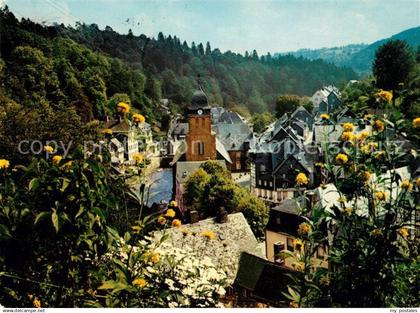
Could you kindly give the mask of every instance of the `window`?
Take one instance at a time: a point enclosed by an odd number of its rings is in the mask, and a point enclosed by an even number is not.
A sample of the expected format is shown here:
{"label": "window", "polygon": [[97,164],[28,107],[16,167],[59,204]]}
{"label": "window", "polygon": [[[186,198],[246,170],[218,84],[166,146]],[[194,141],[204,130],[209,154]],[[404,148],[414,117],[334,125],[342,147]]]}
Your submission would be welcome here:
{"label": "window", "polygon": [[236,169],[239,170],[241,169],[241,162],[240,161],[236,161]]}
{"label": "window", "polygon": [[271,187],[273,187],[273,182],[271,180],[269,183],[270,188]]}
{"label": "window", "polygon": [[281,224],[281,219],[279,215],[277,215],[276,218],[276,224],[279,225]]}
{"label": "window", "polygon": [[203,155],[204,153],[204,144],[203,142],[199,142],[197,143],[198,153],[199,155]]}
{"label": "window", "polygon": [[262,186],[260,185],[262,185],[262,180],[258,180],[258,185]]}
{"label": "window", "polygon": [[293,238],[287,238],[287,250],[293,252],[294,248],[293,250]]}
{"label": "window", "polygon": [[266,170],[266,166],[263,164],[261,164],[260,167],[260,171],[263,172]]}
{"label": "window", "polygon": [[284,249],[284,243],[280,242],[278,242],[273,245],[274,255],[274,262],[276,263],[280,263],[280,264],[284,263],[284,259],[280,256],[281,251],[285,250]]}

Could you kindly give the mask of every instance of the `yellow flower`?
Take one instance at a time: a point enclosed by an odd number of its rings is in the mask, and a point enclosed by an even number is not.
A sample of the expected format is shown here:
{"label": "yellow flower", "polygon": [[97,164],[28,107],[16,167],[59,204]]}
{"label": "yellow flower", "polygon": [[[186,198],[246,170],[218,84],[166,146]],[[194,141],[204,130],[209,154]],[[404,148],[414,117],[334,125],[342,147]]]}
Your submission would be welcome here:
{"label": "yellow flower", "polygon": [[324,275],[322,276],[321,276],[320,280],[320,284],[325,286],[329,286],[330,284],[330,280],[328,276]]}
{"label": "yellow flower", "polygon": [[133,160],[138,164],[142,163],[144,160],[144,155],[140,153],[136,153],[132,155]]}
{"label": "yellow flower", "polygon": [[172,209],[168,209],[165,214],[165,217],[174,218],[176,214],[176,212]]}
{"label": "yellow flower", "polygon": [[365,154],[370,154],[368,153],[374,152],[372,151],[378,148],[378,144],[375,142],[370,142],[365,145],[362,145],[360,148],[361,152]]}
{"label": "yellow flower", "polygon": [[320,162],[316,162],[318,163],[315,163],[315,167],[321,168],[321,169],[325,167],[324,163]]}
{"label": "yellow flower", "polygon": [[359,141],[363,141],[369,136],[369,132],[365,130],[366,131],[363,131],[358,134],[357,133],[356,139]]}
{"label": "yellow flower", "polygon": [[0,169],[5,169],[9,167],[10,166],[10,162],[8,160],[4,159],[0,159]]}
{"label": "yellow flower", "polygon": [[117,108],[118,112],[124,113],[128,113],[130,111],[130,107],[127,103],[121,102],[117,104]]}
{"label": "yellow flower", "polygon": [[374,195],[377,200],[382,201],[386,200],[386,193],[382,191],[378,191],[377,193],[376,191]]}
{"label": "yellow flower", "polygon": [[44,146],[44,151],[48,153],[53,153],[54,149],[54,148],[48,145]]}
{"label": "yellow flower", "polygon": [[372,175],[369,171],[364,171],[361,175],[362,181],[366,183],[367,182],[371,179]]}
{"label": "yellow flower", "polygon": [[367,120],[371,120],[373,116],[372,114],[368,114],[364,115],[364,120],[369,121]]}
{"label": "yellow flower", "polygon": [[177,207],[177,202],[174,200],[172,200],[169,205],[169,206],[173,207]]}
{"label": "yellow flower", "polygon": [[413,119],[412,124],[414,129],[420,128],[420,117],[416,117],[418,118]]}
{"label": "yellow flower", "polygon": [[138,123],[142,123],[145,122],[145,117],[143,115],[139,114],[133,114],[133,118],[134,122]]}
{"label": "yellow flower", "polygon": [[132,226],[131,228],[133,233],[135,234],[139,234],[141,230],[141,227],[137,225],[136,226]]}
{"label": "yellow flower", "polygon": [[347,202],[347,201],[346,197],[340,197],[338,200],[339,203],[343,203]]}
{"label": "yellow flower", "polygon": [[308,178],[304,173],[299,173],[296,177],[296,181],[297,185],[307,185],[309,183],[309,179]]}
{"label": "yellow flower", "polygon": [[322,120],[327,120],[331,117],[327,114],[321,114],[320,117]]}
{"label": "yellow flower", "polygon": [[343,127],[344,132],[353,132],[355,127],[354,126],[352,123],[344,123],[342,127]]}
{"label": "yellow flower", "polygon": [[387,102],[391,102],[393,97],[392,92],[388,91],[380,90],[377,94],[378,97],[383,100]]}
{"label": "yellow flower", "polygon": [[164,225],[166,222],[166,221],[165,217],[161,216],[159,216],[159,219],[158,217],[157,221],[160,225]]}
{"label": "yellow flower", "polygon": [[299,308],[299,305],[297,301],[293,301],[289,303],[289,307],[292,308]]}
{"label": "yellow flower", "polygon": [[378,236],[382,234],[382,231],[379,229],[375,229],[371,231],[371,234],[375,236]]}
{"label": "yellow flower", "polygon": [[157,263],[160,261],[160,254],[158,253],[153,253],[150,259],[152,263],[156,264]]}
{"label": "yellow flower", "polygon": [[375,153],[375,158],[379,160],[384,158],[386,154],[386,152],[382,150]]}
{"label": "yellow flower", "polygon": [[300,235],[304,235],[308,234],[312,230],[310,225],[308,223],[304,222],[305,223],[301,223],[298,228],[298,232]]}
{"label": "yellow flower", "polygon": [[292,301],[291,303],[290,301],[289,307],[294,308],[299,308],[299,306],[298,302],[294,301]]}
{"label": "yellow flower", "polygon": [[346,207],[343,212],[343,214],[347,216],[351,216],[353,209],[350,207]]}
{"label": "yellow flower", "polygon": [[41,301],[37,298],[36,297],[33,301],[33,304],[35,308],[41,308]]}
{"label": "yellow flower", "polygon": [[378,132],[382,132],[384,129],[384,123],[382,121],[378,120],[374,121],[374,122],[372,126],[374,130]]}
{"label": "yellow flower", "polygon": [[408,237],[409,233],[408,229],[405,227],[401,227],[403,228],[400,228],[397,230],[400,235],[405,238]]}
{"label": "yellow flower", "polygon": [[400,186],[403,189],[407,190],[411,190],[413,189],[413,185],[414,184],[410,183],[410,181],[406,179],[404,180],[403,180]]}
{"label": "yellow flower", "polygon": [[106,129],[104,129],[102,130],[102,134],[109,135],[111,135],[113,132],[113,130],[108,128]]}
{"label": "yellow flower", "polygon": [[62,167],[64,170],[68,170],[72,167],[73,161],[70,161],[66,162],[66,163],[62,165]]}
{"label": "yellow flower", "polygon": [[201,234],[201,236],[202,236],[210,240],[216,239],[215,238],[215,233],[211,231],[205,230],[207,231],[203,231]]}
{"label": "yellow flower", "polygon": [[[418,179],[417,177],[416,184],[419,188],[420,186],[420,176]],[[1,166],[0,165],[0,167],[1,167]]]}
{"label": "yellow flower", "polygon": [[181,222],[179,219],[174,219],[172,222],[172,226],[177,227],[181,226],[182,223]]}
{"label": "yellow flower", "polygon": [[348,161],[348,156],[346,154],[340,153],[336,156],[336,162],[340,164],[346,164]]}
{"label": "yellow flower", "polygon": [[294,250],[297,251],[295,250],[302,252],[304,251],[304,246],[303,242],[299,239],[294,239],[293,244]]}
{"label": "yellow flower", "polygon": [[350,131],[346,131],[342,133],[341,138],[344,141],[353,141],[355,139],[355,135]]}
{"label": "yellow flower", "polygon": [[60,161],[62,160],[62,156],[58,155],[55,155],[52,159],[53,164],[58,165],[59,165]]}
{"label": "yellow flower", "polygon": [[298,262],[296,262],[292,263],[292,267],[297,271],[301,271],[301,273],[304,269],[304,265],[305,266],[304,262],[300,261]]}
{"label": "yellow flower", "polygon": [[189,229],[183,228],[182,227],[181,232],[184,237],[188,235],[189,231],[187,230]]}
{"label": "yellow flower", "polygon": [[137,279],[133,280],[132,284],[135,286],[137,286],[141,288],[144,288],[147,284],[146,280],[142,278],[135,278]]}

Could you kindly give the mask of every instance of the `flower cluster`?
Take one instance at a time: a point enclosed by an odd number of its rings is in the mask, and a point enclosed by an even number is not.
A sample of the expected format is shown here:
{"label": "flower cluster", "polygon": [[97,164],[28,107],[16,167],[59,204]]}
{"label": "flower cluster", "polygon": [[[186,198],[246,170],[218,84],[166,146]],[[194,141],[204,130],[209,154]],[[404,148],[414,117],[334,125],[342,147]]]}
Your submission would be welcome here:
{"label": "flower cluster", "polygon": [[121,102],[117,104],[117,111],[121,113],[128,113],[130,111],[130,107],[127,103],[123,102]]}

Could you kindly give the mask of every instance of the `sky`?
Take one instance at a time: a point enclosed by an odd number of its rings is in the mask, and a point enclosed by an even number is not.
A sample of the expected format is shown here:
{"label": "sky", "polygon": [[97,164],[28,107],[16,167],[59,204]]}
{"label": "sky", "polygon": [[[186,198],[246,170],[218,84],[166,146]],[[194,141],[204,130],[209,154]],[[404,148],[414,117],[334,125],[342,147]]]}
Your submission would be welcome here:
{"label": "sky", "polygon": [[355,43],[369,43],[385,38],[409,28],[420,26],[420,0],[244,0],[30,0],[0,0],[0,5],[7,4],[12,12],[18,17],[28,17],[38,22],[52,23],[56,22],[73,25],[78,21],[98,24],[101,29],[108,25],[116,31],[126,34],[130,28],[135,35],[144,34],[155,38],[159,32],[174,35],[188,42],[210,42],[213,48],[218,48],[223,52],[229,50],[240,53],[256,49],[260,54],[293,51],[303,48],[335,47]]}

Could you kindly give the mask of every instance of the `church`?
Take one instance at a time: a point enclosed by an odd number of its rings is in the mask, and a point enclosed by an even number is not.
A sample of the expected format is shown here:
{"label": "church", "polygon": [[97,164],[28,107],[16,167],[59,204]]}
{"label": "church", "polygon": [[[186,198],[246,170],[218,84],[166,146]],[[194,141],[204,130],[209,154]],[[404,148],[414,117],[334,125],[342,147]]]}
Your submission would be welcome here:
{"label": "church", "polygon": [[201,88],[194,92],[190,103],[187,108],[187,115],[188,131],[182,144],[178,146],[171,164],[173,167],[174,190],[173,191],[174,197],[183,212],[187,209],[184,204],[184,186],[190,175],[200,168],[203,163],[209,160],[216,160],[223,168],[229,168],[232,161],[228,152],[223,144],[217,139],[216,134],[212,129],[211,110],[207,96]]}

